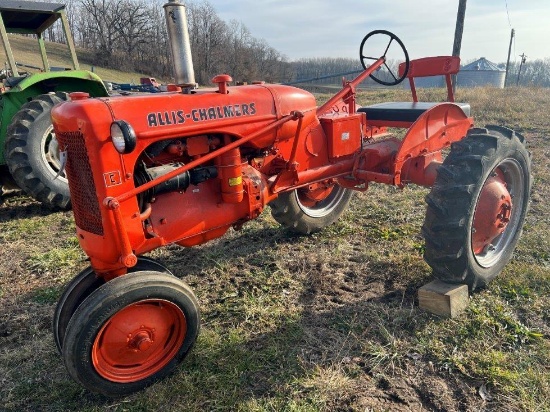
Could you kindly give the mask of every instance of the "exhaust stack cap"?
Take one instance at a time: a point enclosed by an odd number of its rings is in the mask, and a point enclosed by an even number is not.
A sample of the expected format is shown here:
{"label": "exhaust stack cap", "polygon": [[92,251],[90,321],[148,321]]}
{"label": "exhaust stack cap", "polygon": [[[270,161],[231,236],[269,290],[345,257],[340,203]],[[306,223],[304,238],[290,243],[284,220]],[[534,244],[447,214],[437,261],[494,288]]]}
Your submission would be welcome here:
{"label": "exhaust stack cap", "polygon": [[174,67],[175,83],[185,89],[193,89],[197,87],[195,79],[188,28],[185,5],[176,0],[172,0],[168,3],[164,4],[167,28]]}

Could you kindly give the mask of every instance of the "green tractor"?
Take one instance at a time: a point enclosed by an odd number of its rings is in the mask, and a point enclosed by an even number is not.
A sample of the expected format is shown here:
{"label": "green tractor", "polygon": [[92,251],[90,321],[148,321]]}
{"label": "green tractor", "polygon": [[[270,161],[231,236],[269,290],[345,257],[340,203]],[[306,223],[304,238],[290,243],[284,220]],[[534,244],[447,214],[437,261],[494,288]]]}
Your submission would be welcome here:
{"label": "green tractor", "polygon": [[[50,118],[50,113],[53,106],[69,98],[69,93],[76,91],[86,92],[93,96],[107,96],[108,92],[102,80],[92,72],[80,70],[68,22],[63,4],[12,0],[3,0],[0,4],[0,33],[7,60],[5,67],[0,69],[0,194],[2,188],[16,185],[37,200],[54,209],[66,209],[70,207],[70,198],[67,180],[63,172],[61,156]],[[72,62],[72,68],[51,67],[48,61],[43,35],[44,31],[54,24],[60,18]],[[16,62],[9,43],[8,33],[35,35],[37,39],[43,67],[27,65]],[[34,74],[19,69],[39,69]]]}

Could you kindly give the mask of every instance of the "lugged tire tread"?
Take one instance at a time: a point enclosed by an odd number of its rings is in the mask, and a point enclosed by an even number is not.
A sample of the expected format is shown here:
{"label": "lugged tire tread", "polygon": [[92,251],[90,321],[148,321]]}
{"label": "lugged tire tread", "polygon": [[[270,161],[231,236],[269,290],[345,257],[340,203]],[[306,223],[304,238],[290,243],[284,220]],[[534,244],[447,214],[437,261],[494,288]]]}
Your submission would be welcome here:
{"label": "lugged tire tread", "polygon": [[[484,128],[474,128],[469,131],[466,138],[451,145],[451,151],[440,168],[432,190],[425,198],[427,205],[427,213],[422,229],[422,234],[425,240],[425,250],[424,257],[427,263],[432,267],[434,276],[446,282],[455,283],[467,283],[471,290],[485,286],[496,274],[489,270],[483,273],[472,268],[469,256],[470,252],[466,250],[469,233],[469,218],[474,209],[478,190],[485,180],[485,175],[489,173],[503,155],[512,151],[519,151],[525,158],[530,159],[530,153],[526,150],[524,137],[509,129],[499,126],[488,126]],[[527,168],[529,191],[532,180],[530,174],[530,163],[527,159]],[[512,252],[508,250],[501,260],[510,259]],[[521,233],[522,223],[518,229],[518,238]]]}
{"label": "lugged tire tread", "polygon": [[68,209],[70,206],[70,198],[54,191],[44,183],[36,170],[34,170],[30,163],[28,146],[32,125],[43,113],[50,110],[56,104],[68,100],[68,95],[62,91],[38,96],[33,100],[24,104],[14,116],[7,130],[7,136],[5,144],[5,157],[11,174],[20,187],[28,194],[37,200],[54,209]]}

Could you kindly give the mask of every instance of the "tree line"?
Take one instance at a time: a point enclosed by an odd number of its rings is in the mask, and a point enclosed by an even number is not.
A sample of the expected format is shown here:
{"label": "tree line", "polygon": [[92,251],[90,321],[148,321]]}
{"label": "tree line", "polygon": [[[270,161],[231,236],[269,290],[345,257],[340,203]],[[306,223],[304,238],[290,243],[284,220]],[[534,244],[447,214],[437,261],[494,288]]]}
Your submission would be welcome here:
{"label": "tree line", "polygon": [[[229,73],[235,81],[246,82],[257,80],[285,83],[322,77],[331,74],[339,74],[362,69],[359,60],[348,58],[309,58],[291,62],[280,52],[269,45],[265,40],[254,37],[245,25],[238,21],[225,22],[218,16],[214,7],[207,1],[186,1],[190,40],[196,80],[200,84],[209,86],[211,78],[220,73]],[[106,67],[127,71],[135,71],[145,75],[169,79],[174,76],[164,12],[161,2],[152,2],[148,0],[65,0],[68,18],[76,45],[89,50],[93,55],[95,64]],[[526,61],[522,68],[519,85],[550,87],[550,59]],[[61,26],[57,23],[45,33],[46,41],[64,42]],[[515,85],[520,65],[514,62],[510,68],[508,85]],[[341,76],[313,80],[312,84],[339,84]]]}
{"label": "tree line", "polygon": [[[196,82],[207,86],[214,76],[221,73],[229,73],[236,82],[251,82],[256,80],[283,83],[361,70],[359,59],[339,58],[312,58],[289,62],[287,58],[264,40],[254,37],[242,22],[236,21],[225,22],[218,16],[214,7],[207,1],[185,1]],[[90,50],[96,65],[168,79],[174,76],[164,12],[162,3],[145,0],[65,0],[67,5],[67,15],[76,46]],[[47,41],[64,42],[61,26],[57,23],[44,34]],[[339,75],[314,81],[313,84],[340,84]]]}
{"label": "tree line", "polygon": [[507,85],[531,86],[546,87],[550,87],[550,58],[546,58],[526,62],[522,65],[520,73],[520,62],[512,63],[511,62],[508,76]]}
{"label": "tree line", "polygon": [[[361,69],[361,66],[357,59],[313,58],[315,59],[303,59],[292,63],[293,70],[295,74],[295,79],[310,79],[318,77],[322,77],[327,74],[340,73]],[[550,58],[528,61],[522,65],[520,73],[520,62],[511,62],[508,75],[507,86],[550,87]],[[330,84],[334,85],[339,83],[339,78],[337,76],[332,78],[323,78],[313,81],[314,84],[326,85]],[[389,64],[395,74],[397,71],[397,63]],[[375,84],[369,79],[365,84],[370,85]],[[505,63],[501,65],[505,68]],[[345,76],[349,78],[352,76]]]}
{"label": "tree line", "polygon": [[[144,0],[65,0],[67,15],[76,46],[84,48],[92,52],[95,65],[127,71],[133,71],[166,79],[174,77],[164,11],[161,3]],[[242,23],[237,21],[224,22],[217,14],[213,6],[206,1],[201,2],[187,1],[186,6],[193,61],[195,68],[195,78],[199,84],[210,84],[211,78],[220,73],[230,73],[235,81],[250,82],[256,80],[264,80],[270,82],[278,82],[291,80],[293,74],[291,65],[281,53],[269,45],[265,40],[254,37]],[[45,33],[46,40],[57,42],[65,41],[60,24],[56,24]]]}

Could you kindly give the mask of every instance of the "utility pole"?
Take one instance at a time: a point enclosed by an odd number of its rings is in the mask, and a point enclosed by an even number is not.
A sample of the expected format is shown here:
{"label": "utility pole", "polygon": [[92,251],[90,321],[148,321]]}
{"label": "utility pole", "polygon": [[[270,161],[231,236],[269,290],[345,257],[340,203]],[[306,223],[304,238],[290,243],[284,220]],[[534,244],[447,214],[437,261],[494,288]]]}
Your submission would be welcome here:
{"label": "utility pole", "polygon": [[527,57],[523,52],[521,56],[520,56],[522,59],[520,64],[520,68],[519,68],[517,80],[516,85],[517,87],[519,84],[520,76],[523,64],[527,61],[526,60]]}
{"label": "utility pole", "polygon": [[511,32],[511,34],[509,48],[507,61],[506,68],[505,78],[504,83],[504,87],[506,87],[509,70],[509,66],[510,62],[511,51],[513,40],[515,33],[515,31],[512,27]]}
{"label": "utility pole", "polygon": [[[457,17],[452,55],[455,56],[460,57],[461,44],[462,40],[463,33],[466,8],[466,0],[459,0],[459,4],[458,8]],[[456,84],[457,76],[453,74],[452,78],[453,90],[453,94],[456,90]]]}

